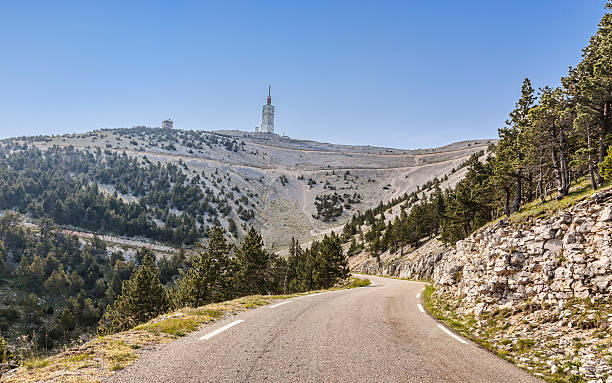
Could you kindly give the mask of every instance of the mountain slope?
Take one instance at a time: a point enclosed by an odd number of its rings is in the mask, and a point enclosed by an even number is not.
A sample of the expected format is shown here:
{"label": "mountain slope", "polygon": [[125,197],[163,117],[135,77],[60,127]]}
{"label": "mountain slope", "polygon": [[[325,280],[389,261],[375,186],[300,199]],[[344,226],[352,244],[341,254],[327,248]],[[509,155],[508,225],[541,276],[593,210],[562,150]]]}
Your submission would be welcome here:
{"label": "mountain slope", "polygon": [[[248,225],[255,225],[271,249],[284,247],[293,235],[303,241],[322,231],[343,224],[356,210],[364,210],[413,190],[430,179],[447,175],[473,153],[485,150],[493,140],[460,142],[434,149],[407,150],[361,146],[338,145],[293,139],[272,134],[250,133],[235,131],[212,132],[143,128],[100,131],[52,137],[26,137],[2,141],[5,153],[15,153],[34,146],[44,152],[53,147],[70,148],[95,157],[90,167],[100,167],[99,173],[117,171],[106,165],[111,157],[126,157],[134,161],[128,169],[149,179],[148,184],[142,182],[126,187],[133,180],[87,174],[87,182],[96,184],[101,193],[118,198],[127,203],[142,201],[148,218],[162,228],[164,224],[174,231],[174,240],[190,230],[194,236],[202,236],[208,226],[218,222],[239,237],[243,235]],[[197,185],[202,191],[200,197],[179,189],[181,199],[187,194],[199,200],[207,198],[205,206],[176,203],[164,205],[163,199],[152,204],[154,188],[163,186],[174,194],[177,183]],[[158,175],[151,176],[151,169],[159,163],[161,167],[171,165],[176,178],[160,184]],[[156,239],[168,237],[161,234],[153,236],[137,232],[133,234]],[[74,170],[72,176],[80,176],[83,170]],[[190,225],[198,228],[191,230]]]}

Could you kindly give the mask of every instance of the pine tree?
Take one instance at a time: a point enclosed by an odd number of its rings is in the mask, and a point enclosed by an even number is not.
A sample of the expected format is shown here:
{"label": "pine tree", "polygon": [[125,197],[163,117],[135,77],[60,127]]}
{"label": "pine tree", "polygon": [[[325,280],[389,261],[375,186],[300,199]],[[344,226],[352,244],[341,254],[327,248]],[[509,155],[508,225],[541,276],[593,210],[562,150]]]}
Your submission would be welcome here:
{"label": "pine tree", "polygon": [[608,153],[603,162],[599,164],[600,173],[603,177],[604,179],[608,180],[612,179],[612,146],[608,149]]}
{"label": "pine tree", "polygon": [[240,286],[240,293],[243,295],[260,294],[264,294],[268,292],[267,283],[267,278],[269,263],[269,255],[264,247],[261,235],[257,233],[253,227],[251,227],[241,243],[241,246],[236,253],[237,263],[237,285]]}
{"label": "pine tree", "polygon": [[303,252],[300,246],[298,241],[292,236],[291,243],[289,249],[289,253],[287,259],[287,266],[284,274],[282,290],[284,294],[290,291],[295,291],[291,288],[295,286],[298,276],[298,270],[300,266],[301,259],[300,259]]}
{"label": "pine tree", "polygon": [[122,293],[117,299],[112,308],[108,308],[101,320],[99,324],[98,332],[101,334],[108,334],[128,329],[147,321],[166,311],[169,307],[167,293],[159,278],[159,271],[155,265],[154,256],[149,250],[143,250],[143,255],[141,264],[137,271],[128,280],[123,283],[122,289]]}
{"label": "pine tree", "polygon": [[45,289],[53,294],[62,295],[68,291],[70,287],[70,281],[61,264],[58,269],[54,270],[44,284]]}
{"label": "pine tree", "polygon": [[177,292],[175,298],[175,306],[180,308],[185,306],[194,307],[198,307],[208,303],[221,301],[231,297],[230,271],[230,263],[229,254],[231,246],[227,242],[224,235],[226,230],[218,226],[212,226],[209,231],[209,240],[207,246],[198,245],[192,266],[188,271],[184,278],[179,282]]}
{"label": "pine tree", "polygon": [[316,266],[313,273],[313,278],[316,287],[329,288],[336,284],[340,280],[345,279],[349,276],[348,260],[343,253],[340,238],[332,232],[330,236],[325,236],[317,249]]}
{"label": "pine tree", "polygon": [[[606,13],[602,18],[598,30],[595,35],[591,37],[589,45],[583,50],[582,61],[574,68],[570,68],[569,75],[562,79],[562,83],[576,103],[576,107],[578,127],[584,129],[587,140],[587,153],[592,156],[588,159],[593,163],[600,163],[605,160],[607,144],[606,139],[608,134],[612,133],[612,13]],[[596,171],[592,163],[588,169],[592,172]],[[612,11],[612,2],[608,2],[606,6]],[[601,175],[596,174],[599,184],[602,180]],[[596,146],[591,140],[597,141]]]}
{"label": "pine tree", "polygon": [[[523,185],[525,165],[525,147],[524,143],[525,137],[524,133],[528,123],[529,112],[533,106],[535,99],[534,90],[529,79],[525,77],[521,91],[521,96],[512,112],[505,128],[499,129],[500,140],[497,147],[496,155],[499,159],[497,168],[498,174],[498,182],[501,182],[502,187],[507,187],[507,177],[510,176],[514,178],[514,201],[512,207],[512,213],[518,210],[523,199]],[[508,198],[508,194],[506,190],[506,198]]]}

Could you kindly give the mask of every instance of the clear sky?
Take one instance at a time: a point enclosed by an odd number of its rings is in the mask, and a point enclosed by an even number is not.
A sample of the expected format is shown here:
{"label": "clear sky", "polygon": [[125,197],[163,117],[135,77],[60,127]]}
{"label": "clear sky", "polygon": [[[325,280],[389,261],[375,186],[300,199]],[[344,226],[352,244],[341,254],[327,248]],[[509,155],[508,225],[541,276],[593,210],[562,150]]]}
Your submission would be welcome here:
{"label": "clear sky", "polygon": [[254,0],[250,1],[169,1],[165,2],[105,1],[3,1],[0,28],[0,137],[41,134],[57,134],[136,125],[159,126],[164,118],[173,118],[176,128],[213,130],[224,129],[252,130],[261,123],[261,109],[271,83],[277,133],[327,142],[411,148],[436,146],[463,139],[495,137],[516,102],[524,76],[531,78],[535,86],[557,85],[570,65],[575,65],[604,12],[605,0],[421,1]]}

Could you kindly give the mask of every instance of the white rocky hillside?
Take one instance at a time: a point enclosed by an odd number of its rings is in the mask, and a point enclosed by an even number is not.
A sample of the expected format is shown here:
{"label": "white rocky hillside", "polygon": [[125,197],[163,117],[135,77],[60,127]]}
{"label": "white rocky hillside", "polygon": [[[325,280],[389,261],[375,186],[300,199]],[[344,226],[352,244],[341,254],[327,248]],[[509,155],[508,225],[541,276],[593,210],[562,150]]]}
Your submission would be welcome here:
{"label": "white rocky hillside", "polygon": [[[373,207],[379,203],[399,196],[436,177],[441,178],[448,175],[471,155],[484,150],[497,140],[480,140],[464,141],[437,148],[411,150],[331,144],[294,139],[273,134],[232,131],[214,132],[140,128],[108,130],[49,137],[23,137],[12,140],[17,143],[25,143],[44,149],[54,145],[69,146],[90,151],[100,150],[120,153],[152,163],[176,163],[189,178],[203,175],[207,176],[207,192],[220,199],[227,199],[231,212],[218,218],[227,229],[230,218],[237,223],[240,236],[251,224],[261,231],[267,246],[276,250],[289,243],[293,236],[304,242],[316,235],[344,223],[356,212]],[[342,198],[333,202],[335,211],[329,219],[322,220],[315,202],[335,194]],[[239,216],[238,208],[247,201],[246,208],[254,210],[254,216],[245,221]],[[100,185],[100,189],[111,194],[117,190],[108,185]],[[135,201],[138,197],[119,194],[126,201]],[[210,222],[211,217],[204,217],[204,222]]]}

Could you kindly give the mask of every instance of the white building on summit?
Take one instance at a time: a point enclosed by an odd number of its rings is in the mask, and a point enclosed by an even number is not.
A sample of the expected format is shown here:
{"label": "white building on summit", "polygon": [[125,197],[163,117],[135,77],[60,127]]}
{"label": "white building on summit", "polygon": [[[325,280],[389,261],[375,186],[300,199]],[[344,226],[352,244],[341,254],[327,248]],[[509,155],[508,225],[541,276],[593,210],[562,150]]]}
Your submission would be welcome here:
{"label": "white building on summit", "polygon": [[271,104],[270,85],[269,87],[269,93],[267,99],[267,104],[263,106],[262,115],[262,122],[261,127],[258,131],[265,133],[274,133],[274,108]]}

